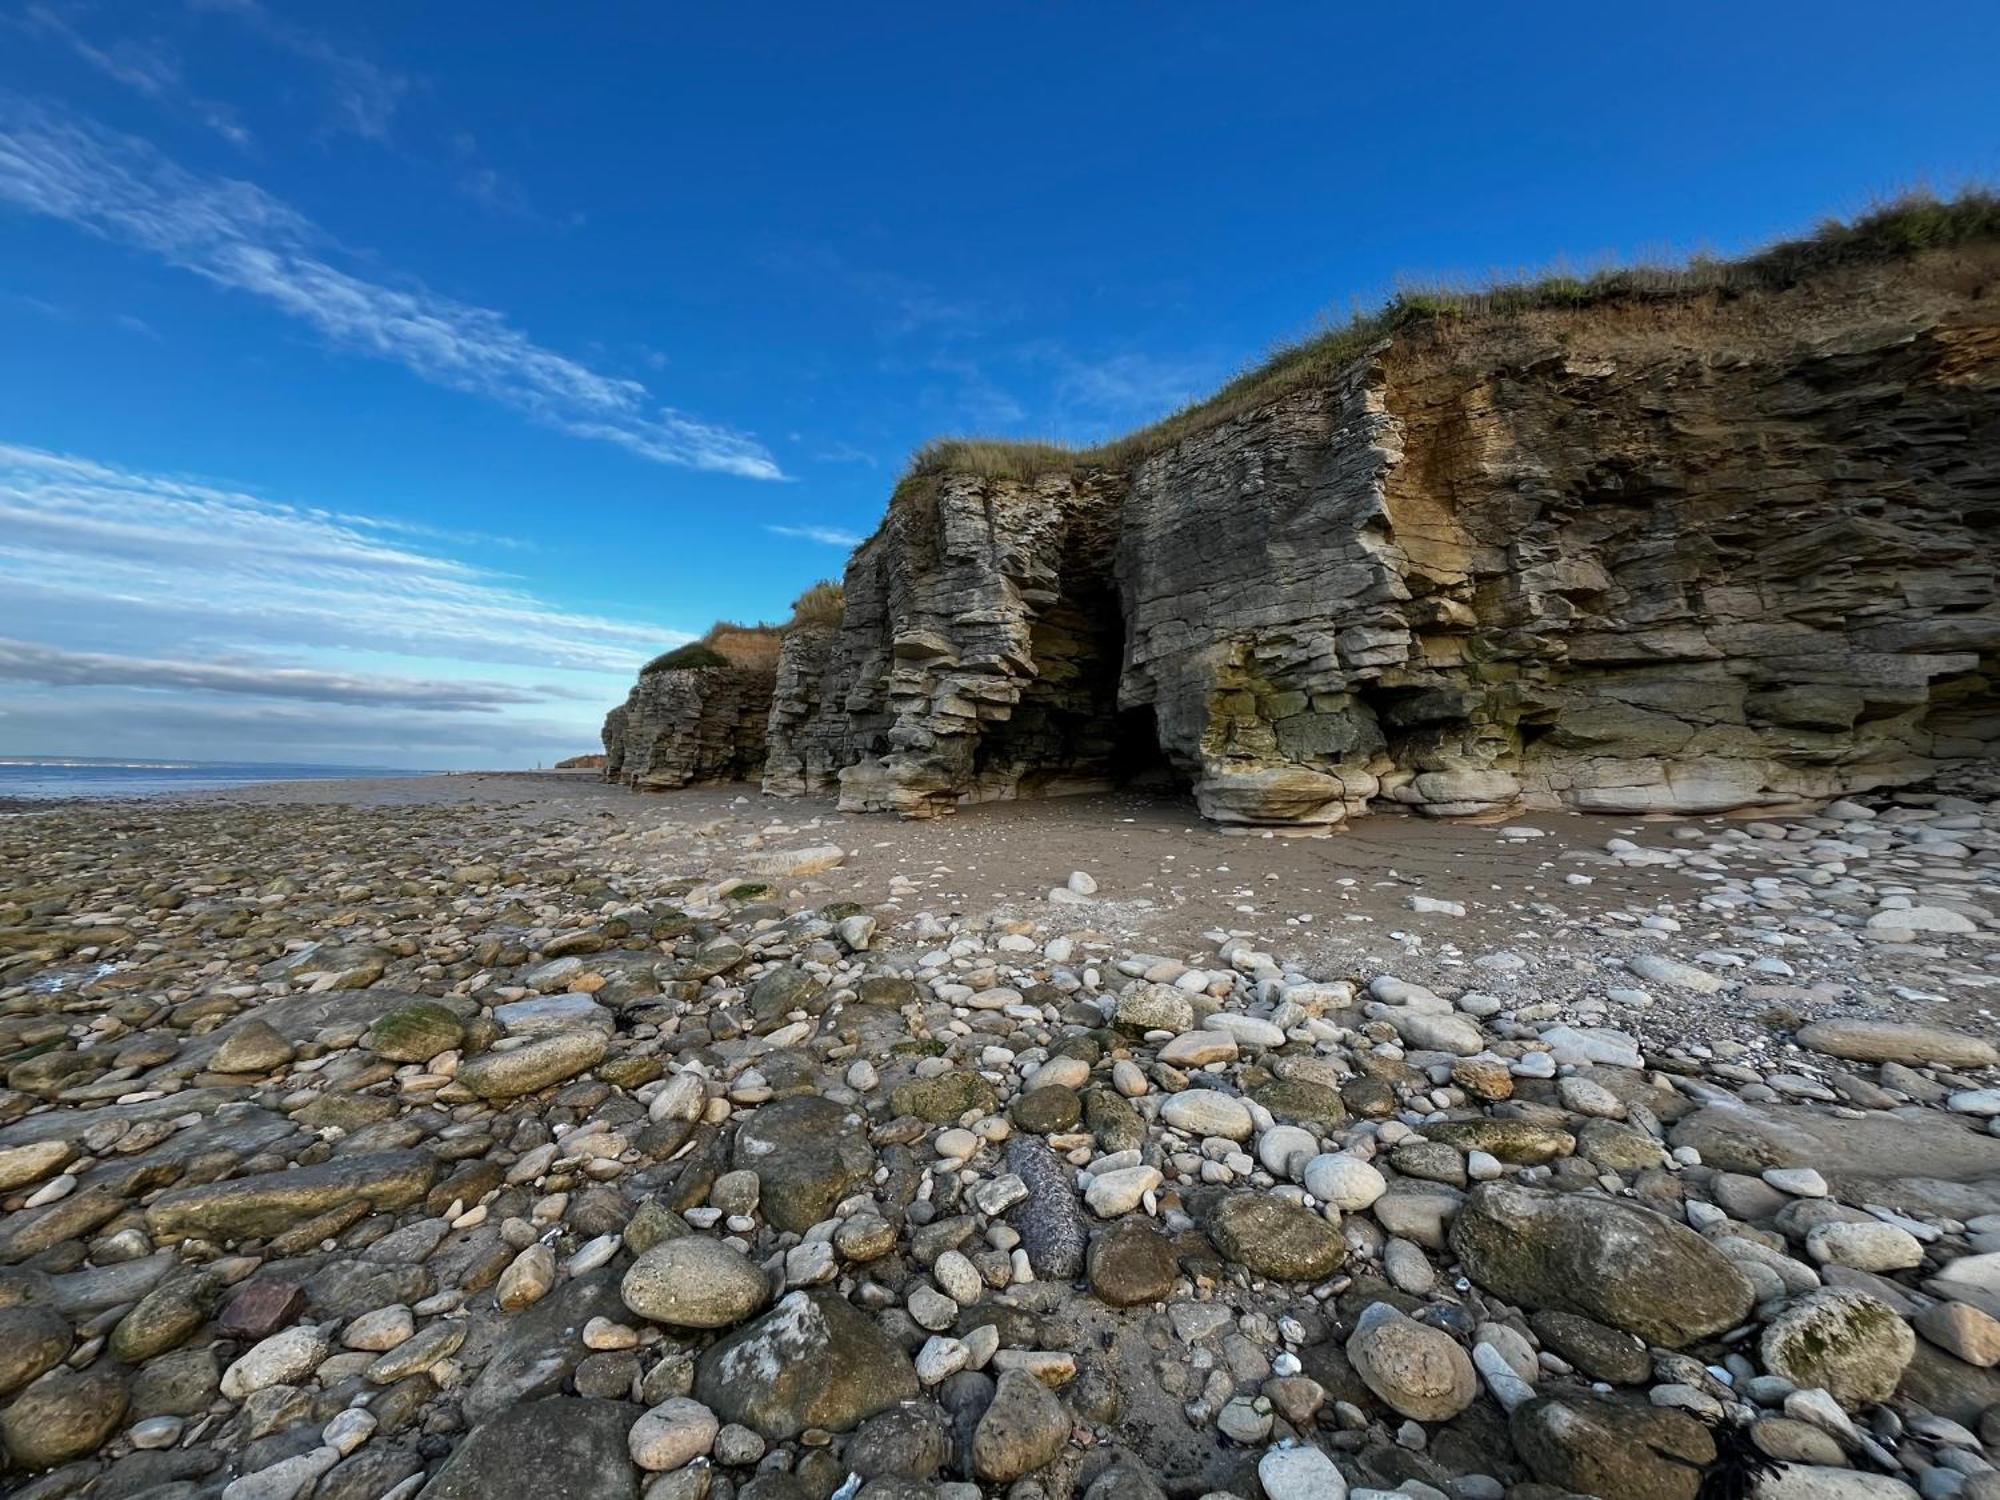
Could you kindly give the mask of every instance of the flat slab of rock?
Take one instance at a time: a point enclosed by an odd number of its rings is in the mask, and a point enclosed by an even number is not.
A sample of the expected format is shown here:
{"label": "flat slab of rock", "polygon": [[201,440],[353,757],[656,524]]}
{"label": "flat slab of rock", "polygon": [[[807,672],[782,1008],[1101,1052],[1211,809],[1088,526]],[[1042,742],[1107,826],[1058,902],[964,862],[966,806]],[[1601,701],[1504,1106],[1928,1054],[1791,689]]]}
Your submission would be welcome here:
{"label": "flat slab of rock", "polygon": [[[466,1416],[472,1422],[488,1421],[520,1403],[557,1393],[579,1363],[590,1353],[581,1335],[592,1317],[624,1322],[628,1315],[619,1294],[619,1276],[614,1268],[604,1268],[560,1285],[555,1291],[509,1321],[493,1353],[462,1400]],[[626,1426],[639,1414],[634,1408]]]}
{"label": "flat slab of rock", "polygon": [[1697,993],[1714,993],[1725,987],[1726,981],[1711,972],[1660,954],[1641,954],[1627,960],[1628,970],[1651,983],[1667,985]]}
{"label": "flat slab of rock", "polygon": [[502,1099],[533,1093],[575,1076],[601,1061],[609,1047],[605,1034],[593,1029],[546,1037],[517,1048],[484,1053],[461,1064],[455,1081],[481,1098]]}
{"label": "flat slab of rock", "polygon": [[1797,1031],[1798,1044],[1825,1055],[1861,1062],[1894,1062],[1913,1067],[1932,1066],[1959,1068],[2000,1066],[2000,1051],[1989,1041],[1940,1028],[1876,1020],[1829,1019],[1812,1022]]}
{"label": "flat slab of rock", "polygon": [[510,1035],[549,1036],[575,1030],[594,1029],[609,1034],[615,1030],[615,1016],[588,994],[564,993],[536,997],[494,1007],[493,1018]]}
{"label": "flat slab of rock", "polygon": [[1682,1412],[1606,1400],[1573,1392],[1557,1397],[1536,1398],[1515,1409],[1508,1426],[1516,1449],[1539,1479],[1565,1491],[1630,1500],[1694,1500],[1701,1487],[1703,1471],[1717,1457],[1714,1443],[1705,1426]]}
{"label": "flat slab of rock", "polygon": [[839,866],[847,857],[846,852],[837,846],[825,845],[792,850],[755,852],[744,857],[741,863],[747,873],[766,878],[791,878],[823,873]]}
{"label": "flat slab of rock", "polygon": [[401,1151],[341,1157],[317,1165],[173,1190],[163,1194],[146,1209],[147,1224],[156,1239],[176,1239],[194,1237],[237,1239],[271,1236],[327,1210],[362,1201],[379,1210],[403,1208],[422,1200],[441,1170],[438,1158],[427,1151]]}
{"label": "flat slab of rock", "polygon": [[1699,1149],[1705,1164],[1719,1170],[1756,1175],[1771,1167],[1813,1167],[1823,1175],[1833,1196],[1851,1204],[1874,1203],[1915,1215],[1940,1215],[1964,1220],[2000,1211],[2000,1139],[1980,1132],[1969,1120],[1932,1110],[1870,1112],[1863,1118],[1842,1118],[1806,1107],[1721,1104],[1704,1107],[1674,1125],[1668,1134],[1671,1144]]}

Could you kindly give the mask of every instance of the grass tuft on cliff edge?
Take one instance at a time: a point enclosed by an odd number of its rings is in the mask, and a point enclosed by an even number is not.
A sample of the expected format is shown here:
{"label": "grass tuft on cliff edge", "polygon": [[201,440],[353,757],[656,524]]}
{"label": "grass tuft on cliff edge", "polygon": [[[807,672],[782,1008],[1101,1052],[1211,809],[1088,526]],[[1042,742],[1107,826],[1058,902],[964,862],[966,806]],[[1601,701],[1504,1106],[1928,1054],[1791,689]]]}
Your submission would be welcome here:
{"label": "grass tuft on cliff edge", "polygon": [[660,654],[640,668],[640,676],[666,671],[688,671],[715,667],[768,668],[776,663],[784,627],[770,624],[745,625],[719,620],[698,640]]}
{"label": "grass tuft on cliff edge", "polygon": [[1829,220],[1807,237],[1779,242],[1739,260],[1698,257],[1681,266],[1623,266],[1586,275],[1559,274],[1475,290],[1432,288],[1404,290],[1381,309],[1284,347],[1210,396],[1131,434],[1101,445],[1082,448],[1054,442],[975,438],[934,440],[916,452],[900,485],[948,473],[1022,481],[1091,469],[1119,470],[1273,399],[1332,380],[1359,355],[1399,331],[1463,317],[1598,306],[1621,302],[1668,301],[1702,294],[1781,290],[1833,269],[1908,259],[1923,252],[2000,239],[2000,193],[1970,188],[1949,201],[1921,192],[1906,194],[1849,222]]}
{"label": "grass tuft on cliff edge", "polygon": [[842,620],[844,592],[842,583],[829,579],[822,579],[809,587],[793,603],[791,618],[786,628],[790,629],[805,626],[838,626]]}

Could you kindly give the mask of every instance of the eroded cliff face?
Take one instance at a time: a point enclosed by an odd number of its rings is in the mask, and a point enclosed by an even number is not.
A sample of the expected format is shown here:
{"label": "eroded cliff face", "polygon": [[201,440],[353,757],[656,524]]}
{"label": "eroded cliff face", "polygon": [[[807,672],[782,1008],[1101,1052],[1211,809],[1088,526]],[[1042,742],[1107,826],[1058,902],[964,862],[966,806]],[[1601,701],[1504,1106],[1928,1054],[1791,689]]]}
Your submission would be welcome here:
{"label": "eroded cliff face", "polygon": [[837,791],[839,767],[860,754],[848,752],[845,719],[827,710],[829,704],[844,699],[848,668],[839,628],[810,624],[785,632],[776,668],[769,713],[762,785],[764,792],[780,796],[820,795]]}
{"label": "eroded cliff face", "polygon": [[842,807],[926,816],[964,802],[1089,787],[1162,761],[1192,783],[1203,813],[1226,822],[1323,827],[1384,803],[1459,816],[1558,804],[1616,812],[1696,812],[1796,802],[1919,778],[1939,760],[1994,753],[2000,727],[2000,251],[1990,246],[1823,277],[1784,291],[1458,320],[1386,341],[1324,386],[1284,396],[1118,472],[1085,470],[1024,483],[948,473],[909,480],[848,569],[842,629],[798,648],[770,717],[770,791],[840,790]]}
{"label": "eroded cliff face", "polygon": [[951,475],[900,492],[880,530],[855,553],[844,579],[844,618],[838,632],[794,631],[787,638],[771,717],[766,789],[781,793],[838,789],[842,808],[927,816],[963,803],[1106,786],[1114,760],[1119,619],[1111,575],[1112,529],[1121,492],[1065,475],[1027,485]]}
{"label": "eroded cliff face", "polygon": [[1135,475],[1118,555],[1129,626],[1122,699],[1155,703],[1167,747],[1197,765],[1203,811],[1224,820],[1328,822],[1382,797],[1444,815],[1559,804],[1615,812],[1696,812],[1793,802],[1914,779],[1939,759],[1989,752],[2000,737],[1995,658],[2000,655],[2000,306],[1983,294],[1997,268],[1990,252],[1755,299],[1524,316],[1384,345],[1330,391],[1303,393],[1151,459]]}
{"label": "eroded cliff face", "polygon": [[671,789],[695,783],[755,778],[762,773],[774,678],[770,668],[727,665],[644,672],[624,704],[612,710],[604,723],[605,779],[647,790]]}

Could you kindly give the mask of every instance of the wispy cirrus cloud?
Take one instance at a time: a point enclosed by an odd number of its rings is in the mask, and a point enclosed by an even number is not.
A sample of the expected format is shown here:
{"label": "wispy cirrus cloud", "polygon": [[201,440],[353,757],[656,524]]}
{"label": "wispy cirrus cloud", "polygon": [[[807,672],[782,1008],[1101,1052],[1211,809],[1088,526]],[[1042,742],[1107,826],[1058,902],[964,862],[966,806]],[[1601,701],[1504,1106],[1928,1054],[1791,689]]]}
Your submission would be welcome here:
{"label": "wispy cirrus cloud", "polygon": [[1163,358],[1142,353],[1125,353],[1092,361],[1078,358],[1058,348],[1047,355],[1057,372],[1054,394],[1060,406],[1112,421],[1136,423],[1156,419],[1197,399],[1215,385],[1218,376],[1210,364],[1203,361]]}
{"label": "wispy cirrus cloud", "polygon": [[415,657],[609,674],[625,673],[679,635],[654,626],[562,610],[482,569],[418,544],[435,533],[356,515],[291,506],[199,480],[137,472],[29,447],[0,444],[0,619],[9,635],[37,634],[74,642],[77,630],[104,629],[144,642],[171,636],[222,652],[278,648],[391,653]]}
{"label": "wispy cirrus cloud", "polygon": [[161,754],[218,758],[312,758],[376,764],[518,765],[591,747],[603,709],[623,696],[639,663],[690,634],[563,608],[455,552],[499,541],[357,512],[289,505],[206,479],[134,470],[27,446],[0,443],[0,753]]}
{"label": "wispy cirrus cloud", "polygon": [[505,707],[575,696],[570,690],[548,687],[521,689],[493,682],[432,680],[306,668],[259,661],[204,661],[75,651],[39,643],[0,637],[0,680],[54,687],[125,687],[300,700],[323,703],[397,707],[440,712],[496,712]]}
{"label": "wispy cirrus cloud", "polygon": [[249,182],[189,173],[142,141],[10,95],[0,94],[0,200],[146,251],[221,286],[256,296],[310,325],[337,347],[399,364],[430,383],[497,402],[569,435],[609,442],[651,461],[761,479],[784,478],[777,461],[755,438],[657,404],[639,381],[605,374],[535,343],[497,311],[457,301],[416,283],[393,287],[338,268],[341,248],[304,216]]}
{"label": "wispy cirrus cloud", "polygon": [[100,73],[145,98],[192,113],[201,123],[238,147],[249,147],[253,138],[228,105],[197,96],[188,89],[179,56],[162,40],[119,37],[99,42],[84,32],[75,18],[75,10],[47,3],[32,3],[24,8],[20,20],[27,31],[55,40]]}
{"label": "wispy cirrus cloud", "polygon": [[335,128],[379,143],[388,141],[399,105],[412,87],[409,79],[329,40],[323,33],[276,15],[258,0],[190,0],[191,8],[234,18],[267,44],[312,64],[323,76],[332,108],[331,122]]}
{"label": "wispy cirrus cloud", "polygon": [[863,538],[856,534],[832,527],[808,524],[804,525],[765,524],[763,529],[770,533],[791,538],[806,540],[825,545],[850,549],[860,544]]}

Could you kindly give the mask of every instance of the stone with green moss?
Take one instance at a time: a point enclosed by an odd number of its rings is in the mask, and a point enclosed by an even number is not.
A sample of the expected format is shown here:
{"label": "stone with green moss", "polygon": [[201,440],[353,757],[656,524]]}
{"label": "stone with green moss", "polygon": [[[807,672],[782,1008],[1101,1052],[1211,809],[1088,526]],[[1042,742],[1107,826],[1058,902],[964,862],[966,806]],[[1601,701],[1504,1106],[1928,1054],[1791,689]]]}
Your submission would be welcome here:
{"label": "stone with green moss", "polygon": [[398,1007],[380,1016],[362,1039],[363,1046],[385,1060],[399,1063],[422,1062],[459,1046],[463,1039],[463,1022],[454,1011],[439,1002],[419,999]]}
{"label": "stone with green moss", "polygon": [[1470,1279],[1484,1290],[1528,1309],[1570,1312],[1634,1334],[1650,1343],[1678,1349],[1736,1326],[1749,1314],[1753,1290],[1733,1262],[1684,1225],[1634,1205],[1596,1196],[1560,1193],[1496,1181],[1473,1190],[1451,1223],[1450,1244]]}
{"label": "stone with green moss", "polygon": [[1010,1113],[1015,1124],[1024,1130],[1043,1135],[1056,1134],[1073,1129],[1082,1118],[1082,1102],[1076,1090],[1059,1083],[1029,1090],[1017,1097],[1011,1106]]}
{"label": "stone with green moss", "polygon": [[1915,1334],[1888,1304],[1860,1292],[1841,1288],[1814,1291],[1789,1305],[1765,1327],[1758,1350],[1766,1369],[1804,1388],[1823,1388],[1845,1407],[1855,1409],[1890,1399],[1915,1353]]}
{"label": "stone with green moss", "polygon": [[635,1257],[668,1240],[687,1236],[694,1232],[690,1225],[677,1213],[657,1199],[649,1198],[639,1205],[622,1232],[623,1246]]}
{"label": "stone with green moss", "polygon": [[1340,1095],[1335,1089],[1303,1079],[1275,1079],[1251,1091],[1252,1097],[1282,1122],[1299,1124],[1329,1134],[1347,1122],[1348,1114]]}
{"label": "stone with green moss", "polygon": [[997,1108],[998,1100],[992,1086],[978,1074],[968,1071],[957,1071],[931,1078],[914,1080],[895,1089],[891,1097],[892,1107],[898,1115],[910,1115],[934,1124],[954,1123],[968,1113],[990,1114]]}
{"label": "stone with green moss", "polygon": [[609,1059],[597,1068],[597,1076],[606,1082],[628,1090],[636,1089],[662,1076],[664,1068],[658,1057],[621,1055]]}
{"label": "stone with green moss", "polygon": [[1480,1118],[1424,1124],[1422,1134],[1433,1140],[1445,1142],[1463,1151],[1482,1150],[1499,1160],[1518,1165],[1541,1165],[1575,1152],[1576,1138],[1566,1131],[1520,1119],[1504,1118]]}

